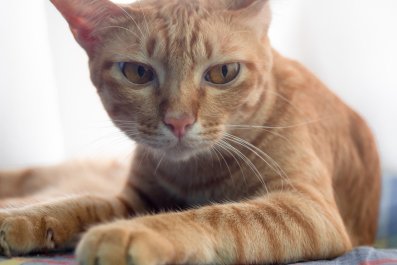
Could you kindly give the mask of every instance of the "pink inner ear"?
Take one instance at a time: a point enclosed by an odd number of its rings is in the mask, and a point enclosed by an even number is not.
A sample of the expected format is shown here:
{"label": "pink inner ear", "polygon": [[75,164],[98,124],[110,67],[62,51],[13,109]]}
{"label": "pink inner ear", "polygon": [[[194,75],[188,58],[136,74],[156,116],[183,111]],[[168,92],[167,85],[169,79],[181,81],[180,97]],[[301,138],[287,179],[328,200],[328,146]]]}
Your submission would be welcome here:
{"label": "pink inner ear", "polygon": [[90,48],[94,45],[97,40],[96,38],[92,36],[92,33],[94,29],[93,25],[86,19],[81,17],[74,17],[70,19],[69,20],[71,30],[73,34],[79,43],[85,48]]}
{"label": "pink inner ear", "polygon": [[93,34],[97,25],[99,18],[104,17],[109,13],[116,9],[114,4],[107,0],[50,0],[62,14],[68,22],[70,26],[72,32],[74,36],[80,45],[89,53],[91,53],[95,47],[94,47],[98,42],[98,38],[94,37]]}

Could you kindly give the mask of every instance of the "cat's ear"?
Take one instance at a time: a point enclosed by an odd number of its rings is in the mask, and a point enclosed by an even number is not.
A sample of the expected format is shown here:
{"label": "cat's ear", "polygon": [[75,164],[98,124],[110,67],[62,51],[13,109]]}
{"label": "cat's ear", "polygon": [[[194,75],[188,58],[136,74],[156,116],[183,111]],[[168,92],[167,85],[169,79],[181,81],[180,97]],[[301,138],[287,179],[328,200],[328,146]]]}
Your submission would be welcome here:
{"label": "cat's ear", "polygon": [[239,20],[237,21],[246,25],[252,29],[257,32],[258,36],[261,38],[267,35],[268,29],[270,25],[271,20],[271,16],[269,0],[221,0],[222,3],[227,11],[228,12],[232,13],[233,19]]}
{"label": "cat's ear", "polygon": [[75,38],[82,47],[90,54],[93,50],[99,41],[94,33],[100,23],[121,11],[120,8],[115,4],[107,0],[50,0],[61,13],[67,21]]}

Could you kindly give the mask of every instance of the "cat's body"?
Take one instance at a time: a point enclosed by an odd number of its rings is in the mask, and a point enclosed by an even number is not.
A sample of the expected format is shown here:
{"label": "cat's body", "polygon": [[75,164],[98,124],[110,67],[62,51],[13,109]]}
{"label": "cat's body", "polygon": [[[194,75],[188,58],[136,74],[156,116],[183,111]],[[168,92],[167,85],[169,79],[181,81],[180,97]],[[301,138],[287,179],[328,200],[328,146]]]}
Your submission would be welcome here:
{"label": "cat's body", "polygon": [[[249,124],[261,124],[265,128],[244,127],[232,129],[230,133],[254,145],[258,150],[253,147],[239,149],[243,156],[247,157],[261,173],[263,180],[257,175],[241,160],[237,164],[238,154],[225,153],[224,157],[229,166],[228,170],[222,157],[218,158],[215,153],[183,162],[160,161],[158,157],[152,159],[143,151],[138,149],[136,162],[130,180],[150,194],[154,182],[163,192],[153,196],[156,205],[162,205],[161,208],[203,205],[213,202],[238,201],[255,198],[259,194],[280,190],[286,190],[304,192],[305,181],[317,189],[310,192],[324,196],[335,197],[338,208],[345,222],[354,245],[367,245],[373,242],[376,231],[379,191],[379,167],[375,145],[366,125],[358,115],[345,105],[299,64],[281,57],[275,53],[275,61],[274,76],[283,78],[274,81],[277,91],[263,92],[272,106],[272,112],[265,123],[246,120]],[[254,119],[266,116],[267,107],[262,106],[255,110]],[[168,196],[177,200],[170,199],[170,204],[164,204]],[[231,138],[231,143],[239,138]],[[357,194],[365,194],[365,199]],[[146,181],[152,185],[147,188]],[[146,180],[138,177],[145,176]],[[152,180],[146,178],[152,176]]]}
{"label": "cat's body", "polygon": [[[266,34],[269,17],[267,0],[184,1],[146,1],[121,9],[103,0],[86,2],[54,0],[55,4],[68,20],[77,39],[89,54],[92,77],[106,109],[117,125],[138,142],[130,173],[123,191],[117,196],[80,196],[34,206],[0,212],[0,245],[5,254],[20,253],[61,245],[70,240],[87,225],[143,213],[163,213],[102,225],[89,230],[78,247],[78,258],[85,264],[98,264],[253,263],[272,263],[327,258],[339,255],[358,245],[372,244],[376,232],[379,196],[379,163],[376,148],[371,133],[361,118],[334,95],[304,67],[283,57],[270,48]],[[92,8],[100,15],[114,16],[106,24],[91,15]],[[129,84],[122,75],[131,81],[145,83],[146,87]],[[16,227],[26,227],[27,235],[21,235]],[[236,73],[230,81],[218,85],[218,81],[227,78]],[[126,60],[125,53],[131,63],[112,63]]]}
{"label": "cat's body", "polygon": [[105,158],[92,160],[72,160],[59,165],[48,167],[45,166],[18,170],[10,170],[0,172],[0,208],[13,207],[19,207],[31,204],[35,202],[44,201],[61,197],[87,193],[94,194],[118,194],[124,185],[129,172],[130,166],[126,159],[106,159]]}

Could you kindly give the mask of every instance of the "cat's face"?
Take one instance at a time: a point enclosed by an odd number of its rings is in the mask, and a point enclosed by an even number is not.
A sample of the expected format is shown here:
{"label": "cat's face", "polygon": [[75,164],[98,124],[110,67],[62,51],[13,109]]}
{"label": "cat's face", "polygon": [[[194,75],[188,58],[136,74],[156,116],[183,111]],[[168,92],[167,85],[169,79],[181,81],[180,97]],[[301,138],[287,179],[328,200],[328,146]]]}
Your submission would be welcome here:
{"label": "cat's face", "polygon": [[[117,6],[105,0],[94,1],[72,0],[52,0],[69,21],[76,38],[87,51],[90,57],[91,76],[106,109],[115,124],[138,143],[167,154],[167,158],[177,160],[190,158],[196,154],[208,151],[219,143],[230,125],[243,122],[249,108],[261,100],[258,96],[266,83],[271,66],[270,49],[266,35],[269,18],[267,1],[259,0],[189,1],[183,0],[144,1],[125,6]],[[79,11],[73,11],[75,7],[80,7]]]}

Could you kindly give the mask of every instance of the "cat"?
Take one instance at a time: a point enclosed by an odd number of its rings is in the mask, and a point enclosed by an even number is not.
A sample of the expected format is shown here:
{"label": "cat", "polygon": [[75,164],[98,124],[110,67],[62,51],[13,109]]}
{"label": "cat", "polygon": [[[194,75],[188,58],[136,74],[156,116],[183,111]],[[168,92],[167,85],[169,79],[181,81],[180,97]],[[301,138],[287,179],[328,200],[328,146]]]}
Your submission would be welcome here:
{"label": "cat", "polygon": [[37,202],[59,197],[87,193],[88,190],[90,194],[103,194],[105,193],[117,195],[122,188],[128,175],[129,167],[125,158],[114,159],[76,160],[66,162],[60,165],[48,167],[40,167],[17,170],[0,171],[0,208],[13,207],[22,207]]}
{"label": "cat", "polygon": [[380,186],[380,165],[375,142],[370,130],[362,118],[347,106],[311,73],[298,63],[285,58],[272,48],[268,36],[271,14],[268,0],[144,0],[121,6],[107,0],[50,0],[68,21],[75,38],[88,54],[91,77],[106,110],[116,125],[138,144],[122,192],[112,193],[80,194],[19,207],[0,209],[0,252],[8,256],[61,248],[74,241],[80,233],[85,232],[76,249],[77,260],[84,265],[134,264],[145,265],[176,264],[269,264],[332,258],[351,250],[355,246],[372,244],[376,233]]}

